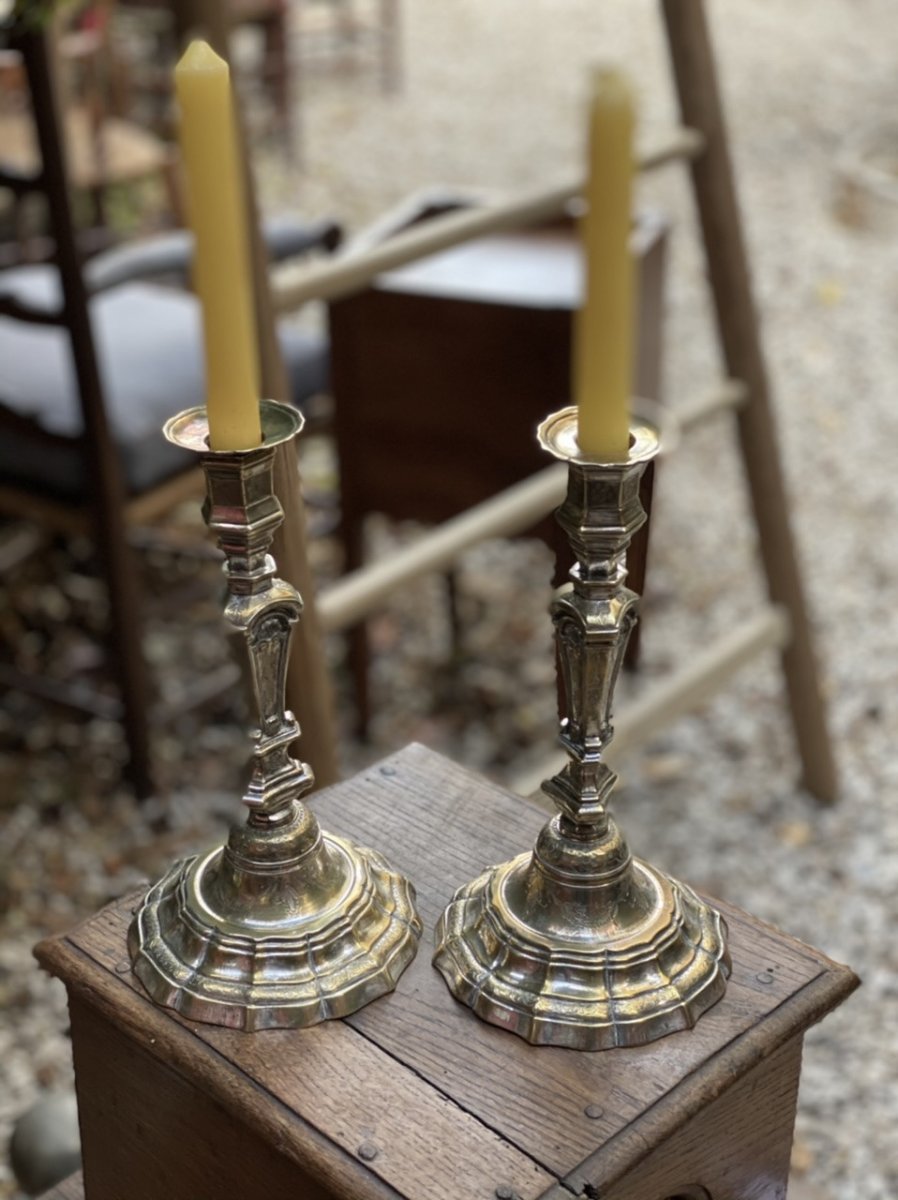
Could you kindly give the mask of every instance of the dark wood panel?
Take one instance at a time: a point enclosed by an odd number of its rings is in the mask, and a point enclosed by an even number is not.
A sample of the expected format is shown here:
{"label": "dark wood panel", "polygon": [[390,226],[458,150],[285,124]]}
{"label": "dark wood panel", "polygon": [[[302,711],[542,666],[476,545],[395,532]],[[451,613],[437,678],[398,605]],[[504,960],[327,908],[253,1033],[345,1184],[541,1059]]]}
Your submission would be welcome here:
{"label": "dark wood panel", "polygon": [[93,1200],[219,1200],[228,1195],[244,1200],[296,1200],[298,1186],[304,1200],[326,1200],[330,1193],[297,1172],[297,1165],[196,1085],[117,1029],[84,1002],[74,998],[70,1003],[84,1160],[85,1193]]}

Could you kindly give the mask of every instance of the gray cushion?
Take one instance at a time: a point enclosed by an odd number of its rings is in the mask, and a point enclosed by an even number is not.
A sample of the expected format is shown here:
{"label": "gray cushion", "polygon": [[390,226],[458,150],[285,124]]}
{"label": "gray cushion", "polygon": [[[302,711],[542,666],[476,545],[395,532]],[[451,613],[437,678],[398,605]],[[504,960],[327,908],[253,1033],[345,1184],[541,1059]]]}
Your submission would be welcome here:
{"label": "gray cushion", "polygon": [[[159,429],[173,413],[205,401],[199,304],[193,296],[150,284],[132,283],[102,293],[90,300],[90,312],[107,415],[114,440],[119,449],[127,488],[131,492],[142,492],[189,465],[193,457],[166,442]],[[60,495],[84,495],[84,465],[77,445],[83,426],[75,373],[66,330],[0,318],[0,403],[42,430],[66,441],[38,442],[23,433],[5,431],[0,443],[0,476]],[[294,399],[299,403],[327,385],[327,349],[322,340],[294,329],[284,329],[281,337]],[[54,266],[36,266],[6,271],[0,278],[0,293],[11,294],[22,302],[49,309],[59,305],[59,278]]]}
{"label": "gray cushion", "polygon": [[[84,266],[84,276],[89,290],[93,292],[137,280],[144,281],[165,276],[174,277],[186,286],[193,254],[193,236],[190,231],[179,229],[140,238],[104,251],[90,259]],[[269,261],[277,263],[333,243],[339,239],[339,228],[328,220],[300,221],[289,213],[264,218],[262,232]]]}

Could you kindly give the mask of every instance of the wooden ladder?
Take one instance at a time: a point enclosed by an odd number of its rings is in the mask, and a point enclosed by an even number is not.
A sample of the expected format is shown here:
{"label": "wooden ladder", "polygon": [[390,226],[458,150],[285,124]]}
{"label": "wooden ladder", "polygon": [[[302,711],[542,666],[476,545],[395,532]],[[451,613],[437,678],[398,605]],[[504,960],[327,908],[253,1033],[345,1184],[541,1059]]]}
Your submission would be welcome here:
{"label": "wooden ladder", "polygon": [[[735,414],[767,583],[770,605],[640,699],[616,724],[615,750],[645,740],[669,719],[717,689],[732,672],[764,648],[779,647],[805,786],[823,803],[836,799],[837,779],[789,514],[724,120],[703,0],[661,0],[683,125],[661,145],[639,155],[640,170],[653,170],[675,161],[690,167],[727,378],[708,396],[697,400],[679,414],[686,428],[723,409]],[[563,496],[563,468],[555,466],[448,523],[387,563],[374,563],[346,577],[317,600],[319,631],[304,621],[305,663],[321,658],[320,631],[340,630],[378,606],[389,592],[425,571],[445,568],[469,545],[487,536],[509,535],[524,530],[549,511]],[[295,310],[308,301],[332,299],[365,289],[378,274],[486,234],[558,218],[582,189],[582,180],[502,204],[440,216],[378,244],[313,265],[287,283],[271,281],[269,315]],[[334,743],[307,677],[295,679],[295,691],[305,696],[304,709],[316,719],[331,762]],[[307,729],[302,752],[315,763],[315,741]],[[216,10],[207,0],[191,0],[197,9]],[[294,539],[290,554],[299,553]]]}
{"label": "wooden ladder", "polygon": [[[821,801],[833,802],[837,794],[837,778],[786,497],[765,366],[714,61],[702,0],[661,0],[682,122],[702,135],[703,151],[691,160],[691,176],[700,222],[720,342],[728,374],[745,386],[744,402],[736,409],[738,434],[747,476],[771,605],[767,618],[770,641],[781,642],[782,660],[805,787]],[[777,612],[788,615],[788,630],[782,631]]]}

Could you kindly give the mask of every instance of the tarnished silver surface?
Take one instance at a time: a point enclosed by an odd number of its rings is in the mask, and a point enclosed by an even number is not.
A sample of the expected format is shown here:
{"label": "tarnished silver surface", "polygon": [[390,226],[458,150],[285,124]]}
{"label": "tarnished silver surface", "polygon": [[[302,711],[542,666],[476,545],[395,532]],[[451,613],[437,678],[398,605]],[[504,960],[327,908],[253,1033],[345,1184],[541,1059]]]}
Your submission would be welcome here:
{"label": "tarnished silver surface", "polygon": [[611,713],[614,688],[637,611],[638,597],[626,587],[626,547],[646,518],[638,495],[641,475],[660,447],[654,425],[638,419],[632,423],[630,455],[626,463],[597,463],[579,456],[576,408],[551,415],[538,430],[542,447],[569,463],[568,495],[556,515],[577,555],[570,586],[553,600],[552,613],[567,713],[561,720],[560,737],[570,761],[542,787],[560,811],[543,829],[532,852],[490,869],[457,892],[437,924],[435,962],[454,995],[486,1020],[535,1042],[586,1050],[642,1044],[689,1026],[723,995],[730,967],[722,917],[687,887],[632,856],[606,805],[617,778],[601,757],[612,736]]}
{"label": "tarnished silver surface", "polygon": [[291,757],[290,747],[301,731],[283,702],[290,638],[303,606],[295,588],[276,577],[269,546],[283,515],[271,483],[275,448],[300,430],[303,418],[289,406],[262,402],[263,445],[250,451],[209,451],[204,409],[193,409],[172,419],[164,430],[171,441],[200,452],[208,486],[204,515],[224,552],[228,594],[225,616],[243,641],[259,724],[254,734],[250,778],[242,799],[250,812],[245,824],[233,826],[226,845],[177,863],[149,890],[128,931],[133,970],[154,1000],[199,1021],[248,1029],[303,1026],[348,1014],[391,989],[415,954],[421,930],[411,885],[377,853],[322,831],[301,798],[314,782],[309,766]]}

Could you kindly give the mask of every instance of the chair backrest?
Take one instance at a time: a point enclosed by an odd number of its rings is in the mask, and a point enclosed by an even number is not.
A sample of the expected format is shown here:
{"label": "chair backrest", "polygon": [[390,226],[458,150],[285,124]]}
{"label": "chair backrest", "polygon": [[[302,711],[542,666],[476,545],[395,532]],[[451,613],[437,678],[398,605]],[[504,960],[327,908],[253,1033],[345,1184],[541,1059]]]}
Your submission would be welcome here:
{"label": "chair backrest", "polygon": [[54,324],[66,329],[78,386],[83,432],[81,441],[94,503],[98,509],[122,508],[123,492],[120,469],[108,425],[71,202],[55,80],[47,33],[38,29],[26,29],[15,36],[15,44],[23,56],[41,162],[37,175],[27,178],[0,172],[0,186],[10,187],[16,194],[39,193],[44,199],[54,246],[54,257],[59,273],[61,303],[52,311],[32,307],[13,298],[0,298],[0,314],[41,324]]}
{"label": "chair backrest", "polygon": [[[84,459],[85,503],[92,512],[95,540],[110,594],[109,629],[114,666],[120,680],[124,727],[129,751],[128,773],[139,795],[148,795],[152,789],[148,735],[146,672],[140,641],[139,593],[125,538],[123,487],[121,469],[109,429],[74,224],[51,57],[46,34],[37,27],[18,31],[14,40],[23,55],[40,153],[40,166],[33,178],[0,177],[18,196],[32,191],[43,195],[55,244],[55,259],[59,272],[59,299],[54,310],[40,310],[14,298],[0,299],[0,315],[65,329],[74,367],[83,425],[79,442]],[[24,423],[17,414],[14,420],[21,434]],[[43,504],[42,515],[54,506]]]}

